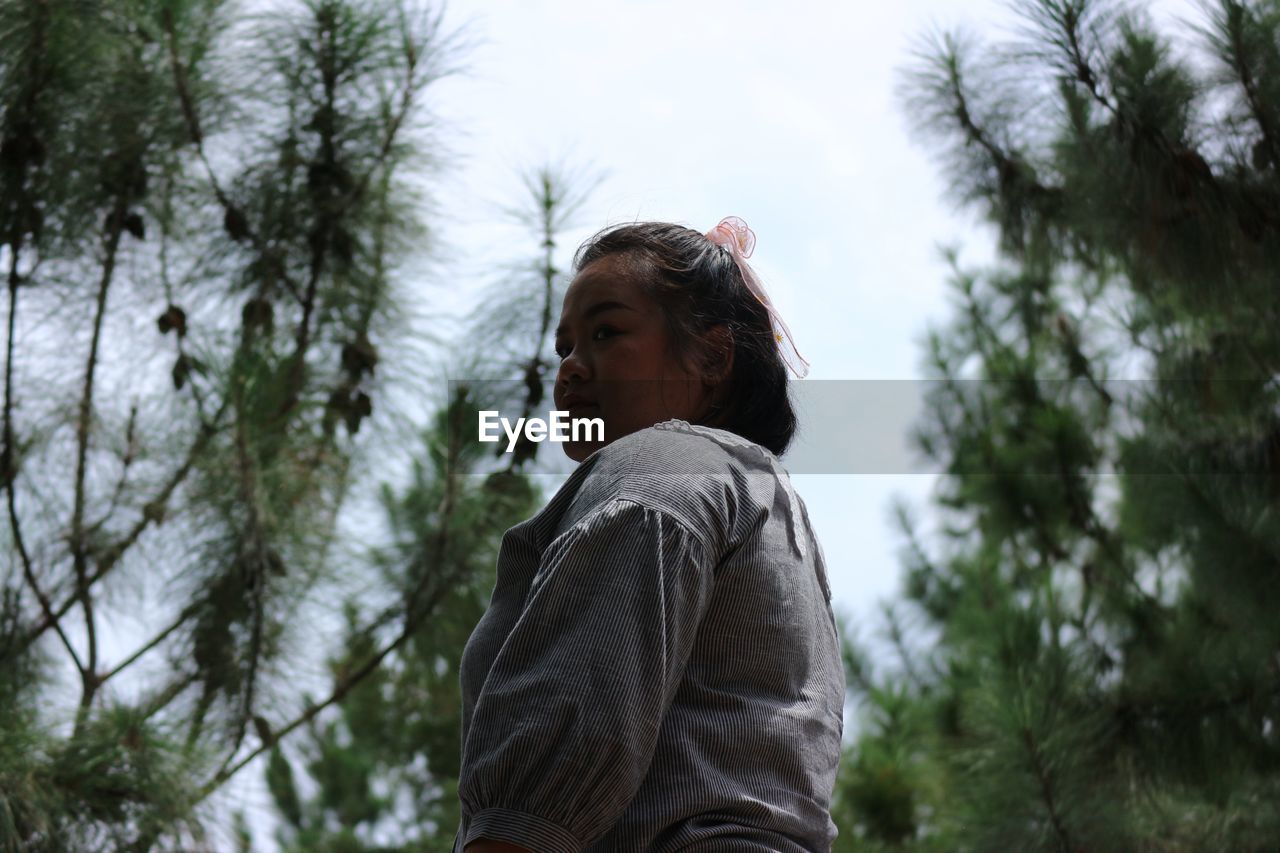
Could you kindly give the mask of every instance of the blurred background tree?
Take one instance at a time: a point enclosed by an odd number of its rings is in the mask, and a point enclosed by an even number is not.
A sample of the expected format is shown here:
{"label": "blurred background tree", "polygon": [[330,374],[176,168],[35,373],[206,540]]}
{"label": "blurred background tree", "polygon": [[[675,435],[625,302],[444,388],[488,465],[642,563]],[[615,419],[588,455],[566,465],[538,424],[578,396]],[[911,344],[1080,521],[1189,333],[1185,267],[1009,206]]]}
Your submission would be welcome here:
{"label": "blurred background tree", "polygon": [[[423,461],[414,463],[411,483],[400,493],[384,487],[383,504],[394,534],[391,543],[374,555],[386,586],[403,590],[405,600],[422,602],[412,609],[433,615],[415,621],[412,632],[339,702],[340,717],[312,724],[292,751],[302,759],[313,795],[304,796],[295,780],[294,765],[279,746],[272,752],[266,778],[282,828],[277,834],[282,849],[302,851],[357,850],[450,851],[460,818],[457,784],[461,754],[461,700],[458,670],[462,649],[488,603],[502,532],[535,513],[543,498],[526,475],[502,469],[477,477],[487,455],[470,434],[477,417],[467,386],[460,386],[450,406],[440,413],[427,437]],[[379,637],[380,622],[395,622],[395,610],[372,622],[358,613],[354,601],[347,608],[347,631],[342,656],[332,662],[334,683],[342,684],[389,645]]]}
{"label": "blurred background tree", "polygon": [[[494,536],[531,507],[536,491],[517,474],[458,484],[473,460],[452,458],[445,425],[459,406],[442,406],[406,487],[382,485],[409,432],[420,431],[422,333],[413,326],[405,270],[431,256],[434,235],[421,223],[423,179],[442,163],[423,92],[448,72],[461,45],[432,7],[367,0],[302,0],[256,14],[217,0],[69,4],[16,0],[0,5],[0,256],[7,283],[2,463],[7,547],[0,583],[0,848],[10,850],[209,849],[207,798],[256,757],[271,752],[271,788],[288,795],[288,758],[273,748],[297,728],[312,730],[317,773],[337,780],[353,759],[333,738],[334,727],[387,713],[375,703],[385,686],[421,691],[431,704],[401,732],[371,731],[358,767],[372,766],[411,739],[450,762],[454,676],[436,669],[437,647],[454,648],[479,605],[471,573],[492,558]],[[302,663],[317,639],[345,627],[347,646],[328,676],[310,677]],[[323,804],[347,817],[370,806],[338,793]],[[306,831],[313,804],[294,796],[290,825]],[[427,788],[451,770],[400,768]],[[331,600],[348,601],[343,619],[325,610]]]}
{"label": "blurred background tree", "polygon": [[954,268],[955,318],[927,339],[928,410],[913,438],[942,472],[936,502],[943,529],[928,543],[904,507],[905,597],[885,626],[899,662],[872,667],[867,648],[850,643],[846,656],[861,723],[838,782],[839,849],[1036,850],[1274,850],[1280,824],[1280,342],[1280,4],[1221,0],[1203,7],[1194,54],[1182,53],[1136,8],[1107,0],[1031,0],[1017,5],[1027,26],[1010,42],[988,47],[957,31],[932,38],[902,79],[904,99],[922,134],[941,143],[955,199],[982,210],[998,230],[1001,264],[980,274]]}
{"label": "blurred background tree", "polygon": [[[523,174],[523,203],[507,208],[507,217],[528,239],[529,253],[506,264],[478,301],[462,332],[453,374],[470,378],[449,382],[453,396],[426,436],[406,489],[384,488],[381,502],[392,531],[391,544],[372,555],[387,586],[408,591],[431,582],[433,618],[420,621],[404,643],[340,702],[341,718],[311,728],[296,751],[308,777],[305,787],[295,782],[295,766],[280,749],[273,751],[266,778],[282,829],[276,834],[282,849],[300,851],[451,851],[460,818],[457,784],[462,747],[459,666],[464,645],[488,604],[502,532],[538,511],[547,497],[527,474],[537,460],[538,442],[519,443],[510,455],[500,442],[496,460],[473,437],[480,408],[535,415],[549,407],[548,387],[554,376],[554,325],[569,275],[555,265],[565,230],[601,176],[545,164]],[[354,601],[349,607],[344,655],[333,663],[336,682],[383,647],[367,627],[379,623],[356,616]],[[438,586],[440,572],[450,580]]]}

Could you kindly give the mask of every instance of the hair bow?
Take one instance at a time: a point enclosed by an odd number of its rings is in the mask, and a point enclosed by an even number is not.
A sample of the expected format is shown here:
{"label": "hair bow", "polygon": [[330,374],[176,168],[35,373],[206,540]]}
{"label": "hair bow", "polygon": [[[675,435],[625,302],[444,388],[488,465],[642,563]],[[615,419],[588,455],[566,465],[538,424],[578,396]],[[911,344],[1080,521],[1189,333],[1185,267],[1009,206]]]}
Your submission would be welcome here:
{"label": "hair bow", "polygon": [[783,360],[798,378],[802,378],[808,373],[809,363],[800,355],[788,328],[770,301],[758,277],[746,262],[754,250],[756,239],[754,233],[741,218],[733,216],[723,218],[719,224],[705,235],[708,240],[727,249],[736,263],[749,290],[765,307],[773,323],[775,340],[779,345]]}

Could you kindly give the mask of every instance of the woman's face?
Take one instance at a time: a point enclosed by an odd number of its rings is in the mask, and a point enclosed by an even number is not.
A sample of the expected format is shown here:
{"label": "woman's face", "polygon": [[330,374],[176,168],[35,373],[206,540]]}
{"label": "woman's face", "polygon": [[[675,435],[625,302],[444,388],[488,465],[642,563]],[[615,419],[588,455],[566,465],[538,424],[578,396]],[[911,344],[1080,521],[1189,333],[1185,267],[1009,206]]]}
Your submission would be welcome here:
{"label": "woman's face", "polygon": [[568,411],[570,418],[601,418],[604,423],[604,442],[564,442],[565,453],[577,462],[603,446],[623,436],[671,418],[697,422],[710,404],[710,390],[698,375],[689,372],[670,350],[667,320],[660,306],[632,280],[625,256],[609,255],[590,263],[579,272],[567,289],[556,334],[556,351],[561,360],[553,393],[556,409]]}

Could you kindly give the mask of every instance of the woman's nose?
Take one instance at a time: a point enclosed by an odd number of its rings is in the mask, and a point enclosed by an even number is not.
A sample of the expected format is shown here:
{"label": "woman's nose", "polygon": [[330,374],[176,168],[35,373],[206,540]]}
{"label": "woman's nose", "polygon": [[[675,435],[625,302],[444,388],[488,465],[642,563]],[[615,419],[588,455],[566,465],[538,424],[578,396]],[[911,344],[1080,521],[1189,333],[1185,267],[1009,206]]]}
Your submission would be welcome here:
{"label": "woman's nose", "polygon": [[579,357],[576,353],[571,351],[559,364],[556,379],[556,386],[562,390],[573,384],[581,384],[589,379],[589,370],[583,359]]}

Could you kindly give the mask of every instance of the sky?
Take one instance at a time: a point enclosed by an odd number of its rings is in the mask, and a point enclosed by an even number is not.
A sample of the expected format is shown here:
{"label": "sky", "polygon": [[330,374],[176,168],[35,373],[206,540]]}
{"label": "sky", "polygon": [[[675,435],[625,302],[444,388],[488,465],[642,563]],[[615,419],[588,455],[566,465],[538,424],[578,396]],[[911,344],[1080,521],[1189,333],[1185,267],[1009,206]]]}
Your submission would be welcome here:
{"label": "sky", "polygon": [[[431,221],[448,256],[427,295],[461,313],[494,271],[487,267],[505,242],[520,252],[496,211],[521,199],[520,172],[549,161],[606,174],[565,236],[563,267],[579,242],[606,225],[637,219],[672,220],[706,232],[728,214],[744,218],[758,236],[752,262],[812,368],[801,386],[802,439],[805,433],[804,382],[913,380],[921,375],[922,334],[951,316],[942,246],[955,246],[963,267],[980,267],[994,260],[994,234],[975,213],[950,204],[937,153],[913,137],[895,86],[919,39],[932,28],[963,26],[986,39],[1003,40],[1019,19],[1006,5],[988,0],[899,0],[893,3],[737,0],[455,0],[444,12],[445,29],[460,29],[468,46],[458,58],[463,71],[432,84],[426,95],[451,161],[436,185],[435,202],[449,217]],[[874,632],[877,604],[899,590],[901,537],[888,518],[891,501],[899,497],[918,510],[929,532],[928,500],[937,478],[864,463],[859,474],[795,473],[793,479],[826,555],[835,607],[862,636]],[[875,394],[853,394],[847,411],[813,405],[810,426],[844,431],[873,459],[902,450],[911,412],[876,405]],[[1188,13],[1188,3],[1168,0],[1151,6],[1159,18]]]}
{"label": "sky", "polygon": [[[564,268],[578,243],[606,225],[637,219],[672,220],[706,232],[726,215],[742,216],[758,236],[752,262],[812,368],[797,388],[801,420],[794,484],[805,500],[830,567],[834,603],[861,624],[869,624],[877,602],[898,590],[900,538],[888,520],[889,502],[896,495],[925,510],[936,476],[905,472],[906,431],[913,419],[906,382],[920,377],[924,332],[951,317],[943,245],[956,248],[962,268],[981,267],[993,261],[995,233],[976,213],[950,203],[937,152],[913,136],[897,90],[900,75],[928,32],[962,27],[988,42],[1006,41],[1022,20],[1009,4],[992,0],[903,0],[893,3],[841,3],[830,0],[696,0],[474,0],[449,6],[445,17],[471,44],[463,55],[464,73],[439,80],[428,99],[458,157],[437,198],[450,217],[438,224],[441,242],[455,253],[450,281],[482,282],[500,241],[512,239],[494,211],[521,198],[519,172],[548,161],[608,175],[589,197],[562,248]],[[847,428],[854,457],[825,466],[803,447],[808,435],[823,453],[837,450],[829,436]],[[1164,0],[1146,5],[1161,22],[1196,16],[1189,2]],[[454,288],[460,309],[476,289]],[[836,397],[850,400],[846,411],[832,410]],[[892,393],[872,383],[898,379]],[[896,405],[881,406],[887,392]]]}
{"label": "sky", "polygon": [[[441,241],[455,250],[460,280],[480,280],[485,270],[468,266],[468,258],[492,257],[494,240],[510,239],[494,222],[495,208],[520,197],[519,171],[548,161],[606,174],[566,235],[565,266],[578,242],[605,225],[636,219],[672,220],[706,232],[728,214],[744,218],[758,237],[752,262],[812,367],[806,380],[904,380],[919,376],[920,338],[928,322],[946,319],[946,267],[936,247],[941,243],[965,244],[961,259],[976,262],[991,255],[974,215],[941,202],[944,182],[925,149],[914,143],[894,96],[895,70],[909,55],[912,41],[929,23],[1000,16],[1002,8],[985,2],[969,4],[962,19],[953,3],[843,4],[804,0],[782,4],[757,2],[487,2],[451,6],[452,17],[475,39],[466,74],[441,80],[431,103],[466,160],[439,198],[450,219],[442,224]],[[887,521],[887,500],[897,492],[923,501],[935,478],[924,475],[865,474],[846,475],[797,474],[794,479],[827,556],[835,603],[861,618],[897,587],[897,539]],[[847,411],[822,413],[900,443],[904,422],[853,406]]]}

